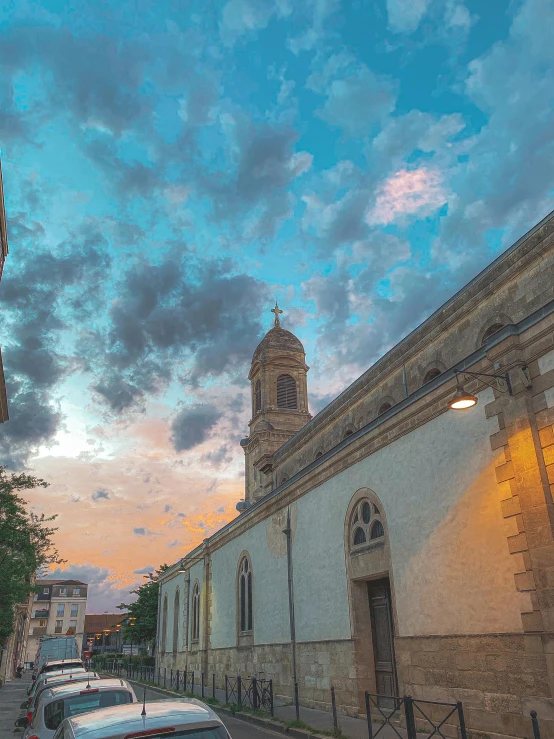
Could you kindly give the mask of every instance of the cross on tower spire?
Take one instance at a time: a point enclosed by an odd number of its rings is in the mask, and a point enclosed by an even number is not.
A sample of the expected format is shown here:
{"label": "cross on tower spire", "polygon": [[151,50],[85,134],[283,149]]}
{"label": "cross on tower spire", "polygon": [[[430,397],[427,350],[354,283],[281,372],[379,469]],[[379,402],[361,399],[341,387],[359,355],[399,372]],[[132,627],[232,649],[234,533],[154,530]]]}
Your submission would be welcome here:
{"label": "cross on tower spire", "polygon": [[280,323],[279,314],[282,314],[283,312],[278,306],[277,301],[276,300],[275,308],[271,309],[270,313],[271,312],[275,314],[275,319],[274,326],[276,327],[280,327]]}

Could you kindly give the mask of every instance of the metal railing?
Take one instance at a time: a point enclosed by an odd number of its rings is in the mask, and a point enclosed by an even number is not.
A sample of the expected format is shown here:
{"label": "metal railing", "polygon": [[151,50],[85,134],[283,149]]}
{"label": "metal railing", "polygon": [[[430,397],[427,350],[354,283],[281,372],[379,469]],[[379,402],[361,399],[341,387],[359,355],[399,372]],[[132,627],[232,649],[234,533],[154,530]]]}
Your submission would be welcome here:
{"label": "metal railing", "polygon": [[[466,729],[462,703],[458,702],[454,703],[414,699],[409,696],[387,696],[365,692],[365,701],[368,733],[369,739],[375,739],[387,726],[401,739],[405,739],[398,729],[396,723],[404,725],[408,739],[416,739],[418,731],[426,734],[428,739],[435,736],[444,739],[449,739],[450,735],[445,733],[445,727],[454,725],[458,728],[460,739],[467,739]],[[373,718],[382,723],[377,730],[373,729]]]}
{"label": "metal railing", "polygon": [[271,679],[269,680],[253,677],[244,678],[241,676],[231,676],[225,675],[225,685],[226,703],[231,704],[235,703],[240,707],[246,707],[269,712],[273,716],[274,714],[273,689],[273,683]]}

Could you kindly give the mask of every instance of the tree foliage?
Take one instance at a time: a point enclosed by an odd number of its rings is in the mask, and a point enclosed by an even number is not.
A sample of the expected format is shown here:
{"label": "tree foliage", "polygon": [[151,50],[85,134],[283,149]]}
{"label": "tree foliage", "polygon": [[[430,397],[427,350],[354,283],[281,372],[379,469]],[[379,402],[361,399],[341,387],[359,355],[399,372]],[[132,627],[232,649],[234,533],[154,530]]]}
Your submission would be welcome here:
{"label": "tree foliage", "polygon": [[[122,632],[124,640],[136,644],[142,644],[154,642],[156,637],[158,608],[159,585],[158,578],[169,566],[165,564],[159,567],[155,573],[150,573],[144,576],[146,582],[131,592],[138,596],[136,601],[130,604],[121,603],[117,608],[129,611],[127,617],[123,623]],[[132,627],[128,621],[129,617],[136,619]]]}
{"label": "tree foliage", "polygon": [[34,590],[34,577],[37,570],[46,565],[63,563],[52,542],[52,535],[58,530],[49,525],[57,516],[47,517],[43,514],[39,516],[27,510],[26,502],[19,493],[37,487],[47,487],[48,483],[42,480],[26,474],[10,474],[0,466],[0,644],[11,634],[13,627],[15,605],[24,601]]}

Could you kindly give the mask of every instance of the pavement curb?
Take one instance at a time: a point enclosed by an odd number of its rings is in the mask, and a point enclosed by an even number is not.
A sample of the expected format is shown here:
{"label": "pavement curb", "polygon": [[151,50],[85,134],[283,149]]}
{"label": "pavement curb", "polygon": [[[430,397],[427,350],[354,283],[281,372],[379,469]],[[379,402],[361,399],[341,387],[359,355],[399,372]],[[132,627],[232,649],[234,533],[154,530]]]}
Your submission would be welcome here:
{"label": "pavement curb", "polygon": [[[233,712],[225,707],[209,705],[215,711],[261,727],[298,739],[329,739],[328,735],[321,734],[307,730],[298,728],[288,728],[278,721],[255,716],[239,711]],[[173,691],[155,686],[148,685],[128,678],[124,678],[134,686],[145,688],[145,687],[164,696],[169,696],[179,698],[184,698],[183,694]],[[201,696],[197,698],[201,701]]]}

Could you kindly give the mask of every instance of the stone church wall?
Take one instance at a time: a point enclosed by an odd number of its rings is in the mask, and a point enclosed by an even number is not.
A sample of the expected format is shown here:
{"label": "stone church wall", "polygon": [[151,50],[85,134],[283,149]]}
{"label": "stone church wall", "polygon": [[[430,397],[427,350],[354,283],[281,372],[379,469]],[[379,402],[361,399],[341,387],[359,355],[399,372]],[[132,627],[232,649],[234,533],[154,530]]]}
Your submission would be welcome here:
{"label": "stone church wall", "polygon": [[[430,700],[463,700],[468,727],[475,735],[529,736],[528,710],[538,710],[544,736],[554,736],[554,508],[554,311],[554,251],[552,247],[553,218],[507,258],[508,280],[494,264],[484,283],[467,287],[464,300],[455,298],[414,336],[387,355],[389,377],[399,382],[402,358],[406,364],[409,387],[431,361],[443,362],[446,369],[466,357],[473,372],[526,364],[533,386],[527,390],[523,376],[513,374],[513,396],[493,391],[474,379],[463,384],[480,398],[477,407],[464,414],[445,411],[454,389],[453,378],[445,373],[369,428],[343,442],[344,424],[353,422],[358,409],[378,397],[381,368],[373,369],[377,389],[367,388],[368,400],[354,386],[274,455],[279,469],[292,475],[313,462],[321,441],[314,428],[335,444],[324,457],[206,542],[202,548],[208,562],[207,625],[197,649],[159,655],[159,666],[215,672],[220,686],[225,673],[273,677],[276,695],[292,696],[285,538],[286,507],[291,510],[298,673],[302,704],[329,709],[329,685],[336,687],[339,709],[352,714],[363,707],[363,690],[376,688],[367,581],[388,574],[391,584],[399,692]],[[354,503],[363,494],[378,501],[386,526],[386,541],[367,568],[369,554],[349,551],[348,524]],[[251,642],[239,640],[237,632],[237,566],[242,552],[249,552],[254,574],[254,627]],[[519,323],[478,349],[486,325],[502,315]],[[169,594],[168,630],[171,635],[173,572],[169,572],[161,589]],[[524,262],[533,247],[540,259]],[[397,384],[387,389],[395,401]]]}

